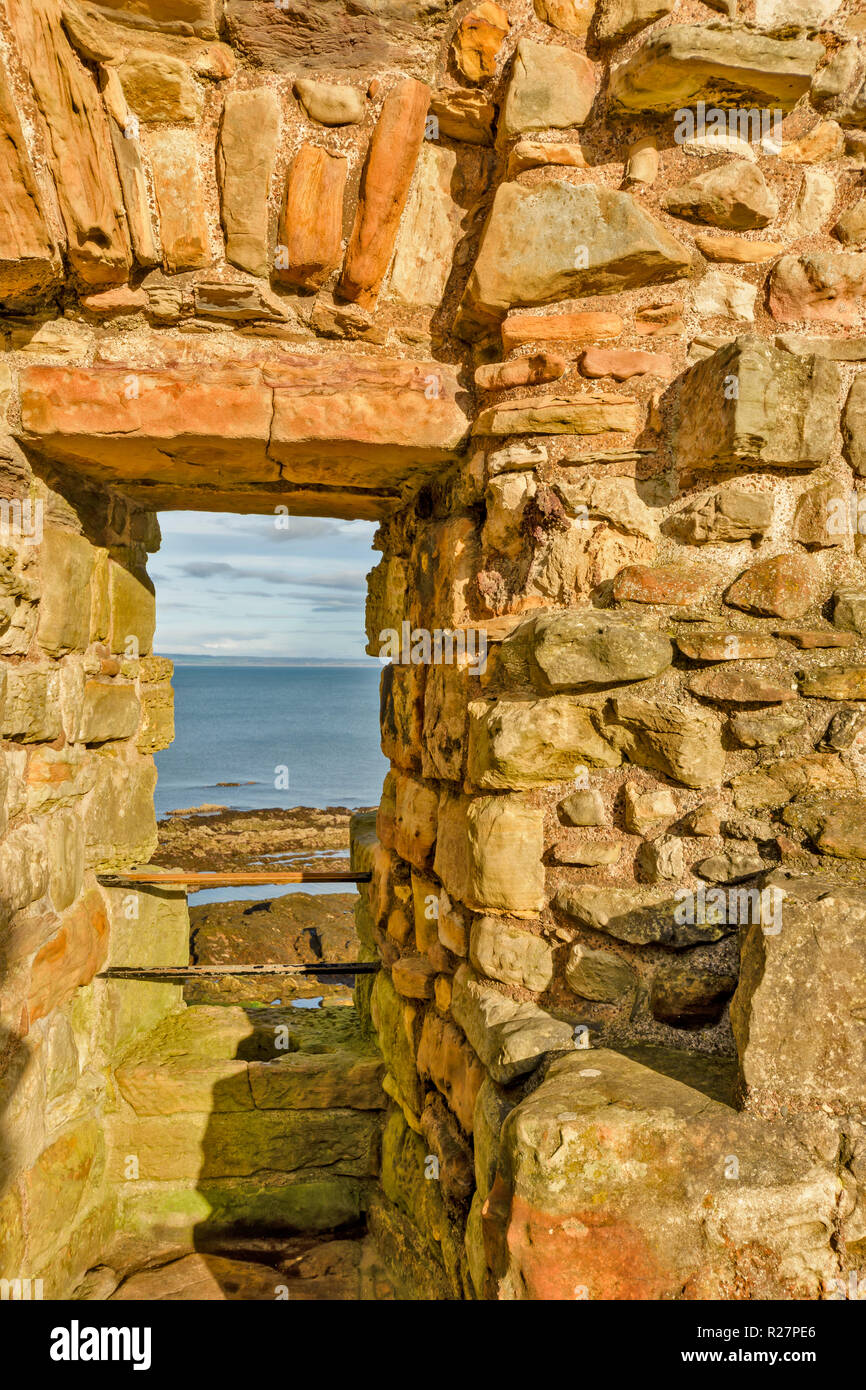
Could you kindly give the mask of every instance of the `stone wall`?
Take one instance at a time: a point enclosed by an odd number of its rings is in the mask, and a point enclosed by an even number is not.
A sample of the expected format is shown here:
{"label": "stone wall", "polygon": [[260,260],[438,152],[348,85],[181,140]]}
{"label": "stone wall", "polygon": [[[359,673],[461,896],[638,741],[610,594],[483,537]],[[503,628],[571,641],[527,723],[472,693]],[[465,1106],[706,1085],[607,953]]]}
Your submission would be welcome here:
{"label": "stone wall", "polygon": [[167,669],[150,655],[151,597],[142,569],[156,507],[377,517],[382,560],[369,579],[368,650],[382,656],[382,745],[391,762],[376,827],[358,822],[353,854],[374,873],[357,911],[365,951],[384,966],[357,998],[386,1062],[381,1178],[367,1217],[380,1246],[422,1297],[819,1297],[864,1260],[863,819],[866,580],[862,562],[866,332],[866,57],[863,19],[852,0],[724,3],[553,0],[300,7],[255,0],[113,3],[6,0],[0,9],[4,207],[0,214],[5,489],[46,503],[41,545],[11,531],[4,591],[5,922],[10,1231],[37,1231],[12,1264],[36,1277],[50,1262],[39,1191],[66,1203],[49,1230],[79,1231],[68,1270],[111,1213],[116,1174],[102,1175],[103,1067],[123,1060],[134,1028],[180,1006],[167,989],[144,1020],[131,987],[89,982],[104,960],[170,960],[185,933],[180,903],[149,900],[136,930],[93,873],[146,859],[153,849],[151,754],[167,737]]}

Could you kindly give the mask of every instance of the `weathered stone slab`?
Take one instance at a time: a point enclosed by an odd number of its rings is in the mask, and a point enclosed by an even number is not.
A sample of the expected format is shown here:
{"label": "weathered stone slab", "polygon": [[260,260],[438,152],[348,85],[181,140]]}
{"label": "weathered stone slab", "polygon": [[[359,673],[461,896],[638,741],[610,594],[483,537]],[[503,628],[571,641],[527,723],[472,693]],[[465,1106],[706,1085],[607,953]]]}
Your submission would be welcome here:
{"label": "weathered stone slab", "polygon": [[201,38],[216,38],[218,18],[221,7],[219,0],[97,0],[98,8],[109,11],[120,20],[169,33],[187,34],[191,31]]}
{"label": "weathered stone slab", "polygon": [[721,741],[721,724],[718,717],[700,708],[681,708],[631,696],[615,696],[610,703],[611,711],[604,730],[607,736],[629,761],[664,773],[684,785],[698,788],[720,784],[724,773],[725,756]]}
{"label": "weathered stone slab", "polygon": [[691,914],[696,920],[689,922],[680,901],[673,896],[670,888],[620,888],[581,884],[559,888],[554,905],[571,920],[633,945],[661,945],[679,949],[697,944],[717,941],[734,930],[737,923],[721,920],[709,910],[703,915],[708,919],[702,921],[698,911]]}
{"label": "weathered stone slab", "polygon": [[470,967],[464,964],[458,970],[454,978],[452,1013],[493,1078],[498,1084],[505,1084],[534,1070],[548,1051],[557,1051],[573,1046],[573,1033],[570,1024],[556,1019],[533,1003],[518,1003],[481,983]]}
{"label": "weathered stone slab", "polygon": [[81,64],[62,29],[60,0],[10,0],[9,15],[41,118],[46,140],[48,158],[68,239],[68,254],[72,267],[85,284],[93,286],[121,283],[127,279],[132,263],[121,189],[118,179],[106,114],[92,75]]}
{"label": "weathered stone slab", "polygon": [[[792,1129],[740,1114],[690,1085],[601,1047],[554,1060],[541,1085],[507,1116],[502,1130],[497,1178],[484,1211],[485,1244],[500,1298],[540,1301],[608,1300],[727,1299],[734,1288],[755,1299],[819,1299],[838,1266],[835,1239],[839,1192],[834,1159],[816,1161],[815,1148]],[[738,1180],[730,1181],[720,1155],[737,1155]]]}
{"label": "weathered stone slab", "polygon": [[668,212],[675,216],[729,230],[746,230],[764,227],[778,215],[779,207],[778,200],[768,187],[758,166],[747,160],[734,160],[699,175],[673,189],[663,197],[663,205]]}
{"label": "weathered stone slab", "polygon": [[404,479],[433,471],[458,450],[469,429],[454,369],[439,363],[331,356],[285,359],[270,366],[192,366],[148,371],[119,367],[86,369],[28,368],[21,374],[24,433],[49,455],[99,480],[141,485],[142,495],[171,507],[183,504],[207,487],[210,497],[236,510],[269,511],[299,484],[328,489],[293,502],[292,509],[302,513],[311,504],[317,515],[377,515]]}
{"label": "weathered stone slab", "polygon": [[469,337],[477,327],[496,327],[510,308],[538,305],[594,294],[610,294],[640,286],[680,279],[690,274],[690,253],[628,194],[592,184],[575,185],[554,181],[530,188],[511,182],[499,186],[459,314],[459,331]]}
{"label": "weathered stone slab", "polygon": [[204,196],[198,166],[198,147],[193,133],[187,130],[151,131],[149,151],[159,218],[161,242],[165,267],[169,272],[206,268],[212,261]]}
{"label": "weathered stone slab", "polygon": [[796,356],[755,337],[743,335],[687,370],[682,382],[676,438],[677,455],[681,466],[698,470],[759,465],[809,469],[825,461],[833,448],[839,379],[835,364],[819,357]]}
{"label": "weathered stone slab", "polygon": [[445,792],[440,803],[438,834],[434,869],[450,897],[476,910],[497,909],[519,915],[533,915],[544,906],[543,831],[543,811],[517,794],[470,798]]}
{"label": "weathered stone slab", "polygon": [[432,1009],[425,1014],[417,1055],[417,1066],[420,1074],[430,1078],[445,1098],[467,1134],[473,1133],[473,1117],[476,1100],[486,1074],[484,1069],[463,1034],[454,1024]]}
{"label": "weathered stone slab", "polygon": [[860,303],[866,290],[866,253],[832,252],[812,252],[804,256],[786,255],[777,260],[771,273],[768,298],[771,314],[778,322],[823,322],[853,329],[860,323]]}
{"label": "weathered stone slab", "polygon": [[417,159],[424,138],[426,117],[430,102],[430,89],[422,83],[409,78],[392,90],[386,98],[371,140],[362,177],[358,207],[339,287],[344,298],[369,309],[375,303],[393,252],[401,217],[406,203]]}
{"label": "weathered stone slab", "polygon": [[61,268],[56,248],[46,222],[43,201],[23,134],[19,114],[4,71],[0,69],[0,303],[6,309],[21,309],[33,298],[49,292],[58,281]]}
{"label": "weathered stone slab", "polygon": [[524,672],[542,689],[554,691],[589,689],[648,679],[668,669],[674,652],[668,638],[625,615],[594,609],[575,609],[568,612],[545,614],[528,618],[501,644],[502,662],[518,677]]}
{"label": "weathered stone slab", "polygon": [[527,131],[579,126],[587,119],[595,93],[595,82],[592,64],[581,54],[573,52],[561,46],[544,44],[522,37],[518,43],[499,128],[509,137]]}
{"label": "weathered stone slab", "polygon": [[788,111],[809,88],[810,82],[824,51],[818,42],[806,40],[780,40],[733,26],[711,25],[673,25],[647,39],[630,58],[612,68],[609,90],[614,108],[626,112],[671,112],[703,100],[709,106],[736,107],[779,107]]}
{"label": "weathered stone slab", "polygon": [[[781,910],[781,930],[775,933],[751,925],[742,947],[740,983],[730,1012],[748,1104],[760,1113],[775,1115],[781,1105],[796,1112],[828,1109],[838,1114],[866,1113],[866,1042],[862,1014],[866,969],[866,891],[829,876],[790,878],[778,873],[770,880],[785,894]],[[791,989],[791,980],[808,982],[806,989]]]}
{"label": "weathered stone slab", "polygon": [[270,87],[230,92],[225,98],[217,156],[217,166],[220,185],[222,220],[226,238],[226,258],[230,263],[259,277],[267,277],[270,267],[268,240],[268,201],[275,162],[280,128],[280,105],[277,93]]}
{"label": "weathered stone slab", "polygon": [[[338,263],[342,245],[343,201],[348,165],[345,158],[310,144],[301,146],[292,164],[288,179],[280,233],[280,247],[277,254],[277,278],[282,282],[310,289],[321,287]],[[285,261],[281,259],[281,248],[285,248]]]}
{"label": "weathered stone slab", "polygon": [[615,394],[585,392],[581,395],[569,397],[533,397],[512,399],[483,410],[473,425],[473,434],[499,436],[530,434],[561,434],[592,435],[613,432],[631,433],[639,429],[640,407],[637,402]]}
{"label": "weathered stone slab", "polygon": [[319,0],[314,7],[296,0],[287,5],[275,5],[273,0],[226,0],[225,17],[231,41],[258,66],[295,75],[299,70],[358,69],[372,72],[395,66],[401,70],[425,74],[437,58],[444,25],[454,7],[455,0],[377,0],[376,4],[357,5],[350,0]]}
{"label": "weathered stone slab", "polygon": [[469,746],[467,775],[471,783],[487,789],[528,789],[543,783],[571,780],[582,765],[611,766],[619,765],[620,757],[599,734],[593,723],[590,712],[568,695],[555,695],[547,699],[518,701],[499,699],[493,702],[475,701],[469,705]]}
{"label": "weathered stone slab", "polygon": [[514,984],[539,993],[547,988],[553,976],[553,954],[551,946],[542,938],[502,918],[485,916],[474,919],[470,941],[470,961],[479,974],[506,984]]}

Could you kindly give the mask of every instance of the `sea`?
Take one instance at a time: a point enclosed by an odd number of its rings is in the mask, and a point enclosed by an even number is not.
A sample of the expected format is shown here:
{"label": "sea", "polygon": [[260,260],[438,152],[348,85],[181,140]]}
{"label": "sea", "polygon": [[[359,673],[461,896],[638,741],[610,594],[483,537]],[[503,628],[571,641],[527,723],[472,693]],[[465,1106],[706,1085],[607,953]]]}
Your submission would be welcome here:
{"label": "sea", "polygon": [[[155,800],[159,819],[174,810],[212,804],[241,810],[299,806],[356,808],[378,804],[388,764],[381,752],[379,740],[379,666],[233,666],[176,664],[173,680],[175,696],[175,740],[168,748],[156,755],[158,777]],[[239,890],[227,889],[193,895],[191,903],[237,899]],[[243,888],[243,898],[275,897],[283,890]]]}

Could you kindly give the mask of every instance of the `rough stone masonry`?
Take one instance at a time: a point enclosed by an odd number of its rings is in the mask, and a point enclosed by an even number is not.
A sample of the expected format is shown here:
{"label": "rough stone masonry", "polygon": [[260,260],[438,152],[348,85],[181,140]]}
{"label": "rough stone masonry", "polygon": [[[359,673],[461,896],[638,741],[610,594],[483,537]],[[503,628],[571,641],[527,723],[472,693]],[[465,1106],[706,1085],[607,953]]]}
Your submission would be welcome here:
{"label": "rough stone masonry", "polygon": [[[43,1279],[51,1298],[72,1292],[118,1232],[188,1249],[204,1216],[226,1230],[329,1230],[364,1216],[382,1257],[422,1299],[819,1299],[866,1264],[866,17],[856,0],[486,0],[278,5],[266,0],[3,0],[0,4],[0,959],[0,1275]],[[369,578],[369,652],[408,621],[422,656],[382,669],[381,744],[391,763],[376,821],[356,820],[353,861],[374,875],[356,910],[365,956],[383,967],[355,996],[366,1038],[264,1062],[255,1030],[234,1011],[185,1008],[178,987],[98,979],[104,965],[185,963],[189,935],[183,896],[102,888],[96,875],[147,862],[155,850],[153,753],[172,740],[171,664],[153,655],[154,601],[145,560],[159,546],[156,509],[274,512],[377,519],[381,561]],[[484,667],[432,644],[435,633],[485,633]]]}

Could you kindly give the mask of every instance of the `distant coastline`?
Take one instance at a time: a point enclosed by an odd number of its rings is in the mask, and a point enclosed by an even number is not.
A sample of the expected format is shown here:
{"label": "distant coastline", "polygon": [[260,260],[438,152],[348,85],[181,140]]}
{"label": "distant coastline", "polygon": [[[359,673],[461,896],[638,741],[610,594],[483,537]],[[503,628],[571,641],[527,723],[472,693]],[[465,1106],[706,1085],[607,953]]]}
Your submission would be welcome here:
{"label": "distant coastline", "polygon": [[376,658],[312,658],[206,656],[191,654],[161,652],[157,654],[170,660],[177,666],[206,667],[235,667],[300,668],[308,667],[327,668],[379,668],[381,664]]}

